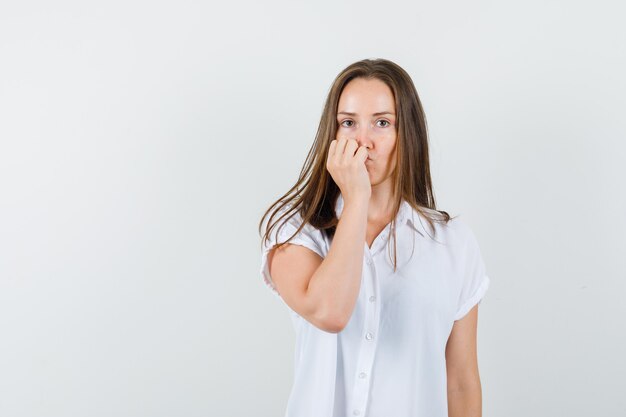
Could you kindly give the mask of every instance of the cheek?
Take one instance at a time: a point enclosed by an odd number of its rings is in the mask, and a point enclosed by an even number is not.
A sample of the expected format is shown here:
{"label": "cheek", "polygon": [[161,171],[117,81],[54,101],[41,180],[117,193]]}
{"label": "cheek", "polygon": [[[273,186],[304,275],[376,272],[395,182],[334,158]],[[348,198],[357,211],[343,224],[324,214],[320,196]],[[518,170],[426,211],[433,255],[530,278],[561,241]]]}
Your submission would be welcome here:
{"label": "cheek", "polygon": [[336,131],[335,139],[337,139],[337,140],[342,136],[346,135],[348,132],[347,128],[343,127],[338,127]]}
{"label": "cheek", "polygon": [[395,137],[391,135],[385,143],[387,145],[385,150],[388,155],[391,156],[395,155],[397,142]]}
{"label": "cheek", "polygon": [[389,147],[386,151],[387,151],[387,160],[389,164],[391,164],[395,162],[396,156],[396,145],[395,143]]}

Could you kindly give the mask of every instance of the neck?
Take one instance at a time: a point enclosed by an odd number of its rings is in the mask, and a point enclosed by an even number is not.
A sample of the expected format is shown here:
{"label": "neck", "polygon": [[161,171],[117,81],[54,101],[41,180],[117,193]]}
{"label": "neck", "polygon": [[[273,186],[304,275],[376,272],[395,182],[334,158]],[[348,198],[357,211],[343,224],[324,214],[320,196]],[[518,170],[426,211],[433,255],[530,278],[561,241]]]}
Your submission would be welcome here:
{"label": "neck", "polygon": [[368,215],[368,221],[377,221],[390,219],[392,216],[392,211],[394,207],[395,196],[393,195],[393,191],[389,182],[377,185],[372,187],[372,191],[369,202]]}

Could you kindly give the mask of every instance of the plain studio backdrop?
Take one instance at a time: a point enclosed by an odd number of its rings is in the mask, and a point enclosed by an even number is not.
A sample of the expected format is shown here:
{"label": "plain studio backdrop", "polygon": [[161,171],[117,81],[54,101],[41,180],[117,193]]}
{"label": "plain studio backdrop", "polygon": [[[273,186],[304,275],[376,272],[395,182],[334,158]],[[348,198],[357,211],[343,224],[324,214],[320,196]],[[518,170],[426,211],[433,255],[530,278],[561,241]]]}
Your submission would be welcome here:
{"label": "plain studio backdrop", "polygon": [[294,333],[288,312],[261,282],[258,220],[271,203],[293,185],[315,135],[325,97],[335,76],[350,63],[365,58],[388,58],[406,69],[413,79],[424,106],[429,126],[433,180],[438,207],[466,221],[478,238],[492,284],[479,310],[478,347],[485,416],[626,416],[624,338],[626,279],[625,243],[626,35],[621,1],[440,2],[286,1],[219,3],[124,1],[108,2],[1,2],[0,14],[0,417],[211,416],[283,416],[293,376]]}

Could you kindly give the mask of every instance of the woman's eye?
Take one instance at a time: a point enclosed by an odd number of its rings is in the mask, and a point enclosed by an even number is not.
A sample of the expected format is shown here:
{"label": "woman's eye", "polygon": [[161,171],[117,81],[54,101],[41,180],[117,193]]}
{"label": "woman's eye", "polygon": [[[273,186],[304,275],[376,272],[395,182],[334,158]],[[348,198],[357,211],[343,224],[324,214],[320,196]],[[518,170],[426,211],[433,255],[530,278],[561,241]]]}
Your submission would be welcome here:
{"label": "woman's eye", "polygon": [[382,122],[387,124],[383,126],[380,127],[385,127],[389,126],[390,123],[388,121],[384,120],[379,120],[379,122]]}
{"label": "woman's eye", "polygon": [[350,120],[345,120],[340,124],[343,126],[347,127],[351,127],[351,125],[349,126],[344,125],[344,123],[354,123]]}

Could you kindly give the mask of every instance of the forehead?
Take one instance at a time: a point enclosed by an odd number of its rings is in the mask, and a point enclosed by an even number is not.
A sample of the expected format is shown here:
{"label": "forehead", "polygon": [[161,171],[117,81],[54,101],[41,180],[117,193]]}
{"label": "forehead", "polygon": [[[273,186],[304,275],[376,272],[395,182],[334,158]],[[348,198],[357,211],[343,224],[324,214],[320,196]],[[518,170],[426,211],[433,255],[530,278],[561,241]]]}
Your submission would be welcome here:
{"label": "forehead", "polygon": [[393,93],[389,86],[383,82],[377,79],[369,79],[357,78],[350,81],[344,88],[340,96],[338,107],[338,111],[344,111],[358,113],[373,113],[381,111],[390,111],[395,112],[395,102]]}

